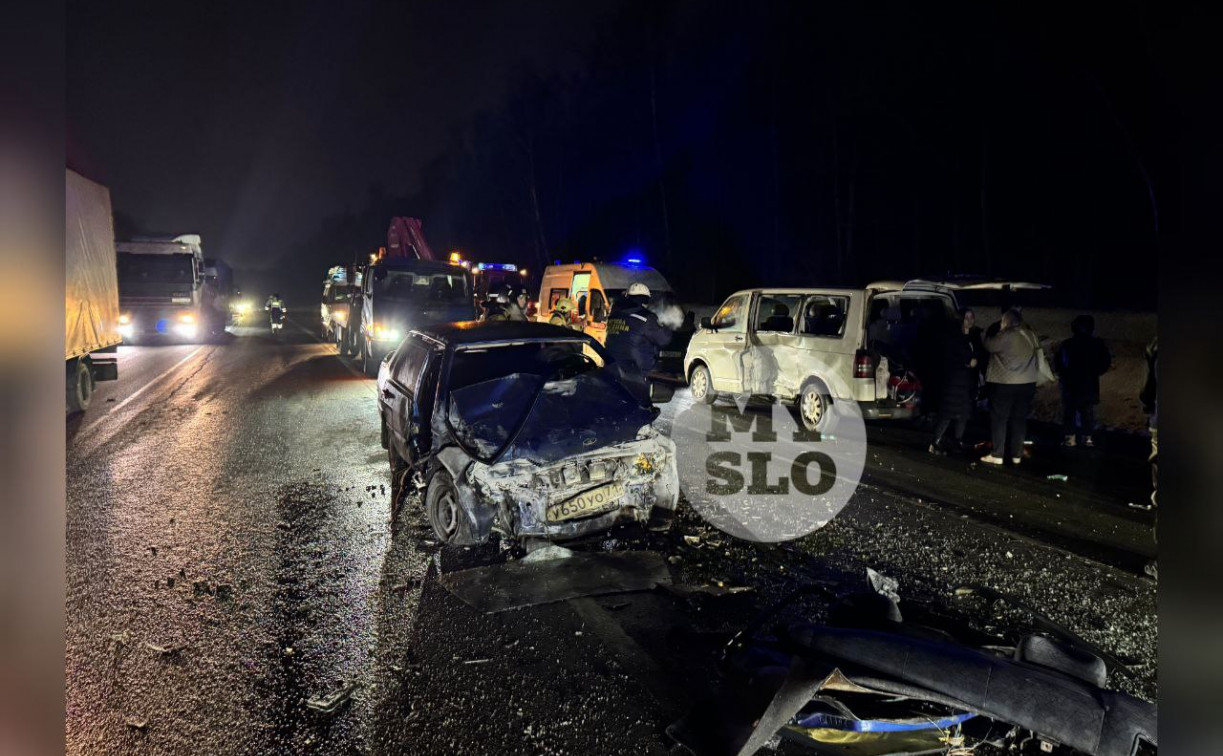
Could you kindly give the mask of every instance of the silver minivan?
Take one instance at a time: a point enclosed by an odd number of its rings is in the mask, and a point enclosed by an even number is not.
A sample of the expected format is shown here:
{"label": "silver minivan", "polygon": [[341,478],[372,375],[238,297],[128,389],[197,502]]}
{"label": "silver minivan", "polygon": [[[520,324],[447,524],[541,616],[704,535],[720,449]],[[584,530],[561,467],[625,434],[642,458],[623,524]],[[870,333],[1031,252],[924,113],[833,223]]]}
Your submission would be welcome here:
{"label": "silver minivan", "polygon": [[878,282],[861,289],[833,288],[759,288],[734,292],[711,317],[703,318],[687,349],[683,363],[694,400],[711,403],[721,395],[767,396],[795,405],[797,415],[807,429],[828,432],[835,422],[833,403],[855,401],[867,419],[907,419],[920,412],[920,378],[913,373],[919,339],[940,323],[951,323],[959,316],[955,290],[1047,288],[1041,285],[1010,282],[945,283],[919,280],[907,282]]}

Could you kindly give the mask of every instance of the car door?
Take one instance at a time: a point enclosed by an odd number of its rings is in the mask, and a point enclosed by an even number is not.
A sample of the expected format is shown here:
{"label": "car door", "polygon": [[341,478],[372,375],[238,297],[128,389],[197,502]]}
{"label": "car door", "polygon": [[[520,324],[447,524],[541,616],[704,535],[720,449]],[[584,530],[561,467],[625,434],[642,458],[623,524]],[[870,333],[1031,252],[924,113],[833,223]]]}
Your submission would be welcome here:
{"label": "car door", "polygon": [[744,381],[750,394],[784,397],[793,396],[797,390],[796,382],[801,380],[788,367],[794,363],[793,354],[798,340],[795,334],[796,325],[803,306],[804,296],[799,292],[761,291],[756,295],[751,306],[744,366]]}
{"label": "car door", "polygon": [[586,300],[582,303],[583,307],[579,308],[579,313],[584,319],[585,324],[584,331],[603,345],[606,341],[607,321],[610,308],[604,293],[600,288],[592,287],[589,291]]}
{"label": "car door", "polygon": [[801,309],[796,319],[796,331],[793,348],[784,353],[780,369],[786,375],[788,384],[798,390],[809,378],[818,378],[829,390],[832,397],[839,399],[854,398],[854,362],[861,340],[861,327],[864,296],[861,291],[831,290],[814,290],[805,294]]}
{"label": "car door", "polygon": [[702,336],[702,353],[710,372],[714,389],[721,392],[740,393],[744,391],[743,376],[743,359],[747,347],[746,336],[752,292],[742,292],[733,295],[726,300],[711,319],[712,330]]}
{"label": "car door", "polygon": [[413,445],[410,441],[413,421],[417,414],[415,404],[419,381],[429,354],[427,347],[417,338],[408,337],[392,355],[388,380],[383,384],[381,397],[392,446],[402,458],[410,461],[413,457]]}

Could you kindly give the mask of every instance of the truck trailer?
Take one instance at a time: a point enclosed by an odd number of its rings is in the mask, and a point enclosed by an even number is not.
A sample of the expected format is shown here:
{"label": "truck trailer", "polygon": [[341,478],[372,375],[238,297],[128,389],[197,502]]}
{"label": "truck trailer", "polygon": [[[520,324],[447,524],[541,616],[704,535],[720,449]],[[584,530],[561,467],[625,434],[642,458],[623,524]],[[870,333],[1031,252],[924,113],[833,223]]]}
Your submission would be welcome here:
{"label": "truck trailer", "polygon": [[89,405],[96,381],[117,380],[117,363],[114,355],[121,341],[119,296],[111,203],[108,189],[67,169],[65,203],[65,274],[66,296],[65,340],[66,362],[66,403],[68,413],[84,411]]}

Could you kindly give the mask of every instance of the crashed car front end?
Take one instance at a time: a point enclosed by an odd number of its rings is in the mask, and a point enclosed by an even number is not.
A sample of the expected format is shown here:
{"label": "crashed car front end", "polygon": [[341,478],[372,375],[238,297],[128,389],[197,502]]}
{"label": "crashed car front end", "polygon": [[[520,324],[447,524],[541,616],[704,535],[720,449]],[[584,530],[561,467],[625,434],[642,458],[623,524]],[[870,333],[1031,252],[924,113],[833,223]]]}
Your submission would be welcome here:
{"label": "crashed car front end", "polygon": [[531,537],[562,540],[598,533],[620,524],[646,523],[655,509],[675,510],[679,489],[674,444],[649,426],[644,426],[633,440],[597,449],[546,465],[541,465],[525,459],[513,459],[489,466],[476,462],[469,469],[470,480],[480,504],[492,509],[491,525],[493,529],[515,538]]}

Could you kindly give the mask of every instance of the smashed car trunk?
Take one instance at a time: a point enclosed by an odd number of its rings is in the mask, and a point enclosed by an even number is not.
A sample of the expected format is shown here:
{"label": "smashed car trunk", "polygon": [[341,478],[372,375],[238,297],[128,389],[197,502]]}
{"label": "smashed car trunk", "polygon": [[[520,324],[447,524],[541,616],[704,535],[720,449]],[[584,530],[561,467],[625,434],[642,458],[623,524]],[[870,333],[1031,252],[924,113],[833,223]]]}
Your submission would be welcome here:
{"label": "smashed car trunk", "polygon": [[[622,444],[577,455],[548,466],[539,466],[519,459],[492,466],[473,465],[469,476],[481,499],[500,508],[504,526],[515,535],[557,538],[571,538],[607,529],[618,523],[647,521],[654,507],[672,509],[678,497],[679,485],[673,443],[647,426],[638,430],[641,437]],[[606,505],[599,499],[606,496]]]}
{"label": "smashed car trunk", "polygon": [[538,375],[518,373],[451,391],[446,427],[466,453],[463,461],[456,459],[457,449],[444,450],[438,457],[470,490],[459,489],[459,499],[468,513],[472,542],[483,542],[494,529],[511,536],[569,539],[604,531],[619,524],[648,522],[654,508],[674,509],[680,492],[673,443],[650,426],[656,411],[635,401],[613,376],[599,369],[568,378],[544,382]]}

